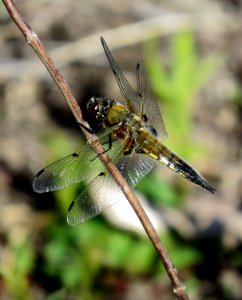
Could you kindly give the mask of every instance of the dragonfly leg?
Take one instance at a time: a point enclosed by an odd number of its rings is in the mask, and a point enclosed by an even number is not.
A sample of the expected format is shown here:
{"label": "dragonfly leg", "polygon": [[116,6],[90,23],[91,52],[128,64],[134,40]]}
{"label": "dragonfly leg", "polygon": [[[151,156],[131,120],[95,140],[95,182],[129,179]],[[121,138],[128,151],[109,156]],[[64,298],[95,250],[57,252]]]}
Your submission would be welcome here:
{"label": "dragonfly leg", "polygon": [[136,144],[135,140],[134,140],[130,138],[128,138],[125,144],[124,151],[124,155],[126,156],[131,154],[135,148]]}
{"label": "dragonfly leg", "polygon": [[106,149],[102,152],[97,154],[91,161],[93,161],[98,157],[103,154],[106,153],[112,149],[112,144],[115,140],[116,142],[116,139],[112,139],[111,133],[107,136],[109,136],[109,140],[101,145],[109,144],[108,145],[108,149]]}
{"label": "dragonfly leg", "polygon": [[78,125],[82,128],[83,128],[91,134],[93,134],[97,132],[98,130],[99,132],[99,128],[98,128],[94,130],[92,128],[88,127],[83,124],[79,122],[78,121]]}

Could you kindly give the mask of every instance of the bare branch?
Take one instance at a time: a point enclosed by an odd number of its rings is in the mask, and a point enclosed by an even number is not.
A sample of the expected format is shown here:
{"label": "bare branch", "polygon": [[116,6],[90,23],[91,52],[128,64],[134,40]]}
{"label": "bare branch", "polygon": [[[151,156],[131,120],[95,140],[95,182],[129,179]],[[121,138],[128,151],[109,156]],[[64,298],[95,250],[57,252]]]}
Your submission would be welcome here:
{"label": "bare branch", "polygon": [[[185,288],[179,277],[178,273],[171,260],[164,245],[160,241],[159,237],[140,203],[116,167],[111,161],[108,156],[104,151],[101,144],[99,144],[93,149],[99,156],[104,165],[114,178],[116,182],[130,203],[140,220],[146,232],[154,246],[167,272],[173,286],[173,292],[180,300],[187,300],[188,298]],[[10,15],[23,34],[27,41],[35,51],[42,61],[61,91],[65,98],[78,123],[86,124],[83,119],[81,111],[67,83],[59,71],[54,64],[46,50],[35,32],[30,27],[26,21],[19,12],[11,0],[2,0]],[[90,140],[97,139],[97,137],[92,135],[84,130],[84,134],[90,144]]]}

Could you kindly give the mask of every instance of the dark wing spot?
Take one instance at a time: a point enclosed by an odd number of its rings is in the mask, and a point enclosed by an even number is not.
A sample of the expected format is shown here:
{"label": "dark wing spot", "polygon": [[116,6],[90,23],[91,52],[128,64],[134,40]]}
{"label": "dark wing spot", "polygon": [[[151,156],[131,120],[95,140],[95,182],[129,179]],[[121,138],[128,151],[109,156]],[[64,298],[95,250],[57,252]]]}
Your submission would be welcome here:
{"label": "dark wing spot", "polygon": [[150,126],[151,133],[155,136],[157,137],[158,136],[157,131],[155,128],[151,127]]}
{"label": "dark wing spot", "polygon": [[36,177],[38,177],[42,174],[44,173],[44,169],[40,170],[36,175]]}
{"label": "dark wing spot", "polygon": [[72,155],[73,157],[77,157],[80,156],[76,153],[73,153]]}
{"label": "dark wing spot", "polygon": [[143,118],[146,123],[148,120],[147,115],[145,114],[143,114]]}
{"label": "dark wing spot", "polygon": [[107,175],[103,172],[102,172],[97,176],[104,176]]}
{"label": "dark wing spot", "polygon": [[72,201],[68,209],[68,212],[71,210],[74,204],[74,201]]}

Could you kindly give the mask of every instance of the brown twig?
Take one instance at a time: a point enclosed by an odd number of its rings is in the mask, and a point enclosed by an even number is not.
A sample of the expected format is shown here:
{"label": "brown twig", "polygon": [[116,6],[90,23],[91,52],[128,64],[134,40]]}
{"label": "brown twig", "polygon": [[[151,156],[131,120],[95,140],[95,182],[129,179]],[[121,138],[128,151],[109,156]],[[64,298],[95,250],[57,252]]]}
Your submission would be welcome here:
{"label": "brown twig", "polygon": [[[130,203],[140,220],[146,232],[153,244],[169,276],[173,286],[173,292],[177,295],[178,299],[187,300],[188,298],[185,288],[179,277],[177,270],[173,265],[169,256],[164,246],[161,242],[158,235],[137,198],[116,167],[110,160],[107,154],[103,150],[101,143],[93,149],[99,156],[102,162],[113,177]],[[38,55],[56,83],[66,100],[77,121],[78,122],[84,124],[81,111],[67,83],[52,61],[43,45],[34,31],[30,27],[26,21],[17,9],[11,0],[2,0],[10,15],[23,34],[27,41],[37,54]],[[84,130],[84,134],[86,137],[88,142],[94,138],[98,138]]]}

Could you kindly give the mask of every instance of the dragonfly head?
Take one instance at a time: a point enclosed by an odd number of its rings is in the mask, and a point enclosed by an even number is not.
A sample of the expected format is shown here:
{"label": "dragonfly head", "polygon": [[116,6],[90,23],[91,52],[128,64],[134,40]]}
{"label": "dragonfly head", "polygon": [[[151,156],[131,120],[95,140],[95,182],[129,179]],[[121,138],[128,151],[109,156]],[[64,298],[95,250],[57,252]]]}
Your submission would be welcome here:
{"label": "dragonfly head", "polygon": [[94,119],[98,122],[101,122],[106,118],[109,111],[115,102],[115,100],[111,100],[107,98],[103,97],[92,97],[87,103],[87,111],[90,116],[91,117],[96,118]]}

